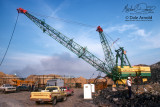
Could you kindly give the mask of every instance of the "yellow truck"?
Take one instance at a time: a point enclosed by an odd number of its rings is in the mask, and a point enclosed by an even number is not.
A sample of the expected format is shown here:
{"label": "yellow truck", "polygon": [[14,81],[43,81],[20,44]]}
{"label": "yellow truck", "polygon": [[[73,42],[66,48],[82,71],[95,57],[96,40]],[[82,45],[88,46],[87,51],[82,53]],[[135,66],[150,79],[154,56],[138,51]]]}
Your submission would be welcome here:
{"label": "yellow truck", "polygon": [[57,101],[60,100],[66,101],[67,99],[67,95],[65,91],[59,87],[57,86],[49,86],[44,89],[46,90],[42,90],[41,92],[31,92],[30,99],[31,100],[35,101],[37,103],[35,104],[40,104],[42,102],[52,102],[53,105],[56,105]]}

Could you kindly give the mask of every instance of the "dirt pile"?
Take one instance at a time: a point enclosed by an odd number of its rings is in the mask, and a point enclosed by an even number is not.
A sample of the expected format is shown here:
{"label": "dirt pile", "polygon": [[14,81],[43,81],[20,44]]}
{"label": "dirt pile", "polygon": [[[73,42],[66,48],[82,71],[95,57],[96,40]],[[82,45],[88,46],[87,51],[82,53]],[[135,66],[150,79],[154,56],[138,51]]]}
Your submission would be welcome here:
{"label": "dirt pile", "polygon": [[0,85],[4,84],[3,83],[3,77],[7,76],[2,72],[0,72]]}
{"label": "dirt pile", "polygon": [[18,78],[14,75],[12,75],[6,74],[2,72],[0,72],[0,85],[5,84],[12,84],[13,86],[14,82],[12,81],[14,78]]}
{"label": "dirt pile", "polygon": [[158,62],[150,66],[151,68],[151,75],[150,80],[153,82],[159,82],[160,84],[160,62]]}
{"label": "dirt pile", "polygon": [[107,88],[103,90],[98,94],[100,95],[96,96],[95,95],[94,102],[95,104],[99,106],[106,106],[113,107],[111,106],[116,107],[117,105],[117,107],[121,106],[119,107],[129,107],[127,106],[135,107],[144,106],[148,107],[153,106],[160,106],[160,94],[154,94],[154,95],[149,92],[147,92],[140,94],[133,93],[131,99],[128,99],[128,94],[127,96],[128,90],[124,90],[112,91],[112,88]]}
{"label": "dirt pile", "polygon": [[31,75],[29,76],[24,80],[29,81],[34,81],[35,83],[38,82],[38,84],[46,84],[48,80],[54,79],[57,78],[61,78],[61,76],[52,74],[48,74],[50,75]]}
{"label": "dirt pile", "polygon": [[113,83],[114,83],[112,79],[107,77],[103,77],[105,78],[97,78],[99,79],[95,78],[86,80],[90,83],[92,83],[96,84],[97,82],[101,83],[99,82],[104,82],[108,85],[113,85]]}
{"label": "dirt pile", "polygon": [[0,72],[0,77],[3,77],[7,75],[2,72]]}
{"label": "dirt pile", "polygon": [[75,78],[75,82],[78,83],[82,84],[81,85],[82,88],[83,86],[83,85],[87,83],[87,80],[84,78],[80,76],[79,78]]}
{"label": "dirt pile", "polygon": [[34,81],[34,82],[39,84],[40,85],[46,84],[48,80],[54,79],[57,78],[63,79],[64,81],[65,86],[68,86],[75,87],[77,83],[81,85],[79,86],[82,87],[84,86],[82,85],[87,83],[87,80],[86,79],[82,77],[74,78],[70,78],[63,76],[63,77],[59,75],[51,74],[47,75],[31,75],[29,76],[24,80],[29,81]]}

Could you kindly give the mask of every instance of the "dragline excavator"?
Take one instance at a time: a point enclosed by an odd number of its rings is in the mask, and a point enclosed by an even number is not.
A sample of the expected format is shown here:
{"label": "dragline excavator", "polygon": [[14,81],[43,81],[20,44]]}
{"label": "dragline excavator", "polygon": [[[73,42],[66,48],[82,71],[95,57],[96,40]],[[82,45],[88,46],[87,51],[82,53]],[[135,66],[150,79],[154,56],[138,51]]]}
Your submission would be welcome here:
{"label": "dragline excavator", "polygon": [[[25,15],[39,27],[42,31],[46,33],[51,37],[64,46],[74,53],[80,58],[81,58],[94,67],[99,71],[103,72],[104,73],[109,77],[113,79],[113,81],[119,84],[124,84],[128,76],[130,76],[134,77],[139,76],[143,78],[143,81],[146,81],[148,76],[151,76],[150,67],[142,66],[131,66],[127,57],[123,47],[121,47],[117,50],[115,50],[116,54],[116,59],[114,56],[112,52],[108,42],[106,38],[104,32],[103,34],[103,29],[99,26],[98,25],[97,30],[99,33],[100,39],[104,53],[105,59],[105,61],[103,61],[98,58],[90,52],[84,47],[83,47],[74,41],[53,28],[42,20],[39,19],[34,16],[28,12],[28,11],[21,8],[19,8],[17,9],[18,13],[22,13]],[[120,67],[118,64],[119,58],[120,60]]]}

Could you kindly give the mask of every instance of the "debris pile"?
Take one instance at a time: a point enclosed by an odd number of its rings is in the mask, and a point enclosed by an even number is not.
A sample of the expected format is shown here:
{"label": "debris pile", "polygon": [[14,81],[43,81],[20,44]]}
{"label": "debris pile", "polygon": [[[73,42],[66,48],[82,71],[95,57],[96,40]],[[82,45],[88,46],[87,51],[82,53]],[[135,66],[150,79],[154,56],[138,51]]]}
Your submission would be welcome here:
{"label": "debris pile", "polygon": [[160,107],[160,94],[154,94],[154,95],[149,92],[147,94],[147,92],[140,94],[132,93],[132,97],[130,100],[128,97],[128,90],[124,90],[112,91],[112,88],[107,88],[103,90],[98,94],[100,95],[96,96],[95,95],[94,102],[95,104],[102,107],[104,106],[115,107],[115,106],[126,107],[130,106],[132,107],[147,106],[147,107],[154,106],[158,106]]}
{"label": "debris pile", "polygon": [[152,82],[159,82],[160,84],[160,62],[156,62],[158,63],[153,64],[149,67],[151,67],[151,78],[150,78]]}

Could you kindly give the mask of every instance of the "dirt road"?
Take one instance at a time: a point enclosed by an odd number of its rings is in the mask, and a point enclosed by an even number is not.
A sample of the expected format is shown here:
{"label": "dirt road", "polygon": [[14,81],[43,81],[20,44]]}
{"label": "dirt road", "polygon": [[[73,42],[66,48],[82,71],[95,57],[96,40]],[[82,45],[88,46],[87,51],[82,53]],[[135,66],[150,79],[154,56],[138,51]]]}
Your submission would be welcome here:
{"label": "dirt road", "polygon": [[[0,93],[0,107],[52,107],[52,104],[50,103],[44,103],[37,105],[34,101],[30,101],[30,92],[22,91],[24,92],[12,93],[8,93],[6,94]],[[73,96],[69,96],[67,97],[67,101],[61,102],[56,102],[58,103],[54,106],[57,107],[98,107],[92,103],[94,102],[90,100],[91,101],[85,100],[83,98],[83,89],[74,89],[75,93]]]}

